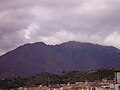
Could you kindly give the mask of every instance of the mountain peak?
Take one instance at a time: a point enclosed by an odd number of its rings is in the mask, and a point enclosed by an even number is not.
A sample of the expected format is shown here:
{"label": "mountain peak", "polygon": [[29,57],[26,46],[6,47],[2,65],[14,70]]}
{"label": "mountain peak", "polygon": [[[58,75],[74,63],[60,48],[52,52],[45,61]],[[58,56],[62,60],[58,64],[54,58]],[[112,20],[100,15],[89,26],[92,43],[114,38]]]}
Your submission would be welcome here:
{"label": "mountain peak", "polygon": [[34,43],[32,44],[34,45],[47,45],[43,42],[36,42]]}
{"label": "mountain peak", "polygon": [[74,41],[70,41],[60,44],[60,46],[69,47],[73,48],[85,46],[91,46],[92,45],[93,47],[94,44],[86,42],[82,42]]}
{"label": "mountain peak", "polygon": [[0,57],[0,77],[6,77],[19,75],[17,76],[26,76],[35,74],[43,72],[58,73],[60,73],[64,71],[71,71],[75,70],[76,71],[91,70],[101,68],[112,68],[120,65],[120,50],[117,49],[113,47],[108,46],[104,46],[90,43],[85,43],[74,41],[68,41],[70,42],[66,42],[59,45],[55,45],[51,47],[50,45],[46,45],[45,43],[41,42],[32,43],[26,44],[17,48],[14,50]]}

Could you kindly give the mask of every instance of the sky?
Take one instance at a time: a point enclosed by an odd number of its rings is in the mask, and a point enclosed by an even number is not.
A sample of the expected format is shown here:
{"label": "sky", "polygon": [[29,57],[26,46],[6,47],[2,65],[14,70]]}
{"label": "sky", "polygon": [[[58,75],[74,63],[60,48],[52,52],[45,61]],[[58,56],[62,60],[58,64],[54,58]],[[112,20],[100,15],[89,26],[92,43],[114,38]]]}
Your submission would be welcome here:
{"label": "sky", "polygon": [[52,45],[58,44],[69,41],[74,41],[72,40],[83,42],[89,42],[97,44],[105,45],[110,46],[114,46],[120,49],[120,0],[0,0],[0,56],[8,51],[9,51],[14,49],[20,45],[22,45],[26,43],[43,42],[47,44]]}

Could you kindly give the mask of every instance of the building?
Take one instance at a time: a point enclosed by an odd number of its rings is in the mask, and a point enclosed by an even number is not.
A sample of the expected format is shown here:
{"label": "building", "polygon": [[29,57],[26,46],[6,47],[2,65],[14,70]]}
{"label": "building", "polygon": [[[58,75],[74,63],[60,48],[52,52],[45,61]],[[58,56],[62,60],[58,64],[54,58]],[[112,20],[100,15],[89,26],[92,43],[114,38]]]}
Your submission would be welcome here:
{"label": "building", "polygon": [[120,90],[120,68],[116,68],[118,69],[115,69],[115,90]]}

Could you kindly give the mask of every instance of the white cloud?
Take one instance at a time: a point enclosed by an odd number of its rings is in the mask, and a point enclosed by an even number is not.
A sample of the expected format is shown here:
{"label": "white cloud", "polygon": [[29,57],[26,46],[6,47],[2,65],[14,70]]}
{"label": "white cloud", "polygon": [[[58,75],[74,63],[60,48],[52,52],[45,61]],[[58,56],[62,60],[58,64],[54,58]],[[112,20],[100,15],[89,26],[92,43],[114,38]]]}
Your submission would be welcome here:
{"label": "white cloud", "polygon": [[116,32],[113,32],[111,35],[107,36],[107,38],[103,41],[108,45],[113,45],[119,48],[120,48],[120,33]]}
{"label": "white cloud", "polygon": [[67,32],[63,30],[62,30],[58,32],[57,32],[53,35],[45,37],[41,37],[40,35],[39,40],[45,42],[47,44],[53,45],[57,44],[61,44],[59,43],[63,42],[75,39],[75,35],[70,32]]}
{"label": "white cloud", "polygon": [[65,41],[73,40],[85,42],[89,42],[107,45],[112,45],[117,47],[120,48],[120,24],[119,26],[120,20],[120,0],[50,0],[52,1],[46,0],[29,0],[29,2],[24,0],[10,0],[12,1],[6,0],[0,0],[0,53],[2,53],[12,49],[22,44],[24,44],[30,42],[37,42],[42,41],[48,44],[54,44],[61,43]]}
{"label": "white cloud", "polygon": [[29,25],[27,29],[25,29],[25,33],[24,37],[27,39],[31,39],[33,34],[34,36],[35,34],[39,28],[40,27],[36,24],[33,23]]}

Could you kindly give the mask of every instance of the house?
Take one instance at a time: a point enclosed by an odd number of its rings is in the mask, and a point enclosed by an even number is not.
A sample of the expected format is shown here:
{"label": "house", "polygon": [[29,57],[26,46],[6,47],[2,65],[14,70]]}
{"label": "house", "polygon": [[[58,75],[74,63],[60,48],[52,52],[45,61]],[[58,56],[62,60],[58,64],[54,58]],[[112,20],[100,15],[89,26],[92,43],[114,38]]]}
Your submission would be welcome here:
{"label": "house", "polygon": [[61,87],[58,85],[53,85],[49,87],[49,90],[61,90]]}

